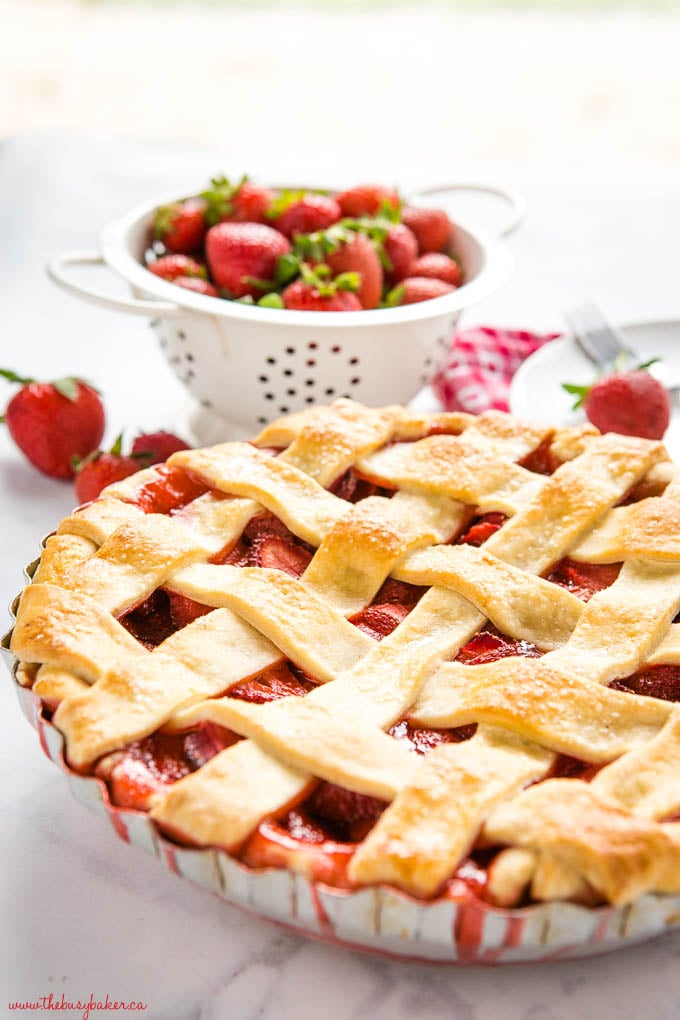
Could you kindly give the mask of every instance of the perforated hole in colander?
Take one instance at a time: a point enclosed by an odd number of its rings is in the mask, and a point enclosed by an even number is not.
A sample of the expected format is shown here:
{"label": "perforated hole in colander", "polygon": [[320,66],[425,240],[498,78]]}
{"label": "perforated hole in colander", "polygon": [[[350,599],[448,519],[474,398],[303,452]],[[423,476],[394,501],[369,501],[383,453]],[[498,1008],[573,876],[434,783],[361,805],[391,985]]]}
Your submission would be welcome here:
{"label": "perforated hole in colander", "polygon": [[[256,377],[260,388],[260,400],[270,406],[253,407],[253,421],[260,425],[267,423],[276,416],[296,411],[307,405],[327,403],[338,397],[351,397],[364,380],[359,368],[361,361],[360,355],[346,353],[342,345],[337,343],[320,351],[321,345],[314,339],[304,343],[285,347],[280,355],[268,355],[264,359],[259,373]],[[332,361],[328,361],[327,355],[333,355]]]}

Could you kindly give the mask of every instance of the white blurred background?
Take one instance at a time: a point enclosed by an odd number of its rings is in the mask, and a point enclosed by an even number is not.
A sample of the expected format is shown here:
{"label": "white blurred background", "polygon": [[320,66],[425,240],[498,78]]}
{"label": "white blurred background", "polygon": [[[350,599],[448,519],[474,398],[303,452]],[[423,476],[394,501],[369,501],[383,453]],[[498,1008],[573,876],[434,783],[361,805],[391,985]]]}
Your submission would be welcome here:
{"label": "white blurred background", "polygon": [[25,132],[75,130],[154,140],[190,141],[275,161],[277,152],[318,160],[412,162],[527,161],[559,166],[680,165],[680,4],[671,0],[640,0],[636,3],[540,0],[529,3],[440,0],[434,3],[320,2],[295,5],[275,0],[238,4],[223,0],[170,3],[157,0],[0,0],[0,138]]}

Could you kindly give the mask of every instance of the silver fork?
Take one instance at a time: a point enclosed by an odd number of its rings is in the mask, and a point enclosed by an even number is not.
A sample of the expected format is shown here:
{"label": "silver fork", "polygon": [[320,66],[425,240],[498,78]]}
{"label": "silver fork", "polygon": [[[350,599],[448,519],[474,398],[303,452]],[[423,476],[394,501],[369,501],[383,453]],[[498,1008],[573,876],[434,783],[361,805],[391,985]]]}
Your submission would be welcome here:
{"label": "silver fork", "polygon": [[579,346],[590,360],[607,373],[617,369],[639,366],[641,360],[637,353],[630,347],[622,331],[610,324],[596,304],[592,300],[579,305],[568,308],[563,314],[569,328]]}

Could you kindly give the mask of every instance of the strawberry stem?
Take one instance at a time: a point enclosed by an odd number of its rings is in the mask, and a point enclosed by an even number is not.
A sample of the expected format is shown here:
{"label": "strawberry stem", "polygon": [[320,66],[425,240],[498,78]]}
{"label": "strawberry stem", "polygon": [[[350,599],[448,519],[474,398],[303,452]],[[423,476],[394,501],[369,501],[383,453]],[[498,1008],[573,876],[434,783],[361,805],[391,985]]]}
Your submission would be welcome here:
{"label": "strawberry stem", "polygon": [[302,189],[284,189],[270,205],[265,214],[268,219],[273,220],[277,218],[287,211],[290,206],[296,202],[301,200],[309,191]]}
{"label": "strawberry stem", "polygon": [[244,283],[262,292],[267,293],[276,290],[277,285],[274,281],[260,279],[250,276],[245,276],[241,278]]}
{"label": "strawberry stem", "polygon": [[578,398],[572,406],[572,410],[576,410],[582,406],[591,386],[587,385],[582,385],[563,383],[562,388],[568,393]]}
{"label": "strawberry stem", "polygon": [[0,369],[0,377],[4,378],[11,383],[16,383],[22,385],[29,385],[36,382],[35,378],[21,376],[11,370],[5,369]]}
{"label": "strawberry stem", "polygon": [[404,296],[405,288],[403,284],[398,284],[390,290],[387,294],[384,301],[384,307],[395,307],[400,305]]}
{"label": "strawberry stem", "polygon": [[269,293],[260,298],[257,303],[259,307],[276,308],[281,309],[285,307],[284,302],[280,294],[276,293]]}

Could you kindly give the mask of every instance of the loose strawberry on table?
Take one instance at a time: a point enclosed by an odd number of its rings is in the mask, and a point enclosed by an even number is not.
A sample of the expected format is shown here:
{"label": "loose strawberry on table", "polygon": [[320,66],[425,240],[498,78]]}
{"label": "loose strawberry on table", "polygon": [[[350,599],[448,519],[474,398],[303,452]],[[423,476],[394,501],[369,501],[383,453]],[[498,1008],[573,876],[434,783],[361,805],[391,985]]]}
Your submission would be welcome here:
{"label": "loose strawberry on table", "polygon": [[668,391],[646,370],[619,371],[599,380],[590,386],[564,384],[563,389],[577,397],[574,408],[582,405],[589,420],[602,432],[613,432],[650,439],[661,439],[669,425],[670,417],[670,401]]}
{"label": "loose strawberry on table", "polygon": [[168,459],[173,453],[190,449],[189,445],[179,437],[172,433],[165,431],[160,431],[152,433],[144,433],[137,436],[133,442],[131,450],[132,456],[136,458],[138,463],[138,468],[155,464],[161,463]]}
{"label": "loose strawberry on table", "polygon": [[129,476],[142,469],[166,460],[172,453],[190,448],[185,442],[173,434],[163,431],[148,434],[141,434],[134,440],[130,454],[123,453],[123,436],[119,435],[109,451],[95,450],[75,464],[76,475],[75,482],[76,495],[80,504],[88,502],[96,498],[105,487]]}
{"label": "loose strawberry on table", "polygon": [[141,467],[135,458],[121,454],[122,443],[120,435],[109,451],[96,451],[80,462],[76,467],[75,489],[78,502],[82,504],[96,499],[104,488],[137,472]]}
{"label": "loose strawberry on table", "polygon": [[105,425],[105,413],[100,397],[95,389],[81,380],[71,377],[49,382],[39,382],[31,378],[23,377],[7,369],[0,369],[0,375],[10,382],[22,386],[9,402],[3,419],[14,441],[31,463],[43,473],[56,478],[70,478],[74,476],[73,457],[84,457],[101,442]]}

